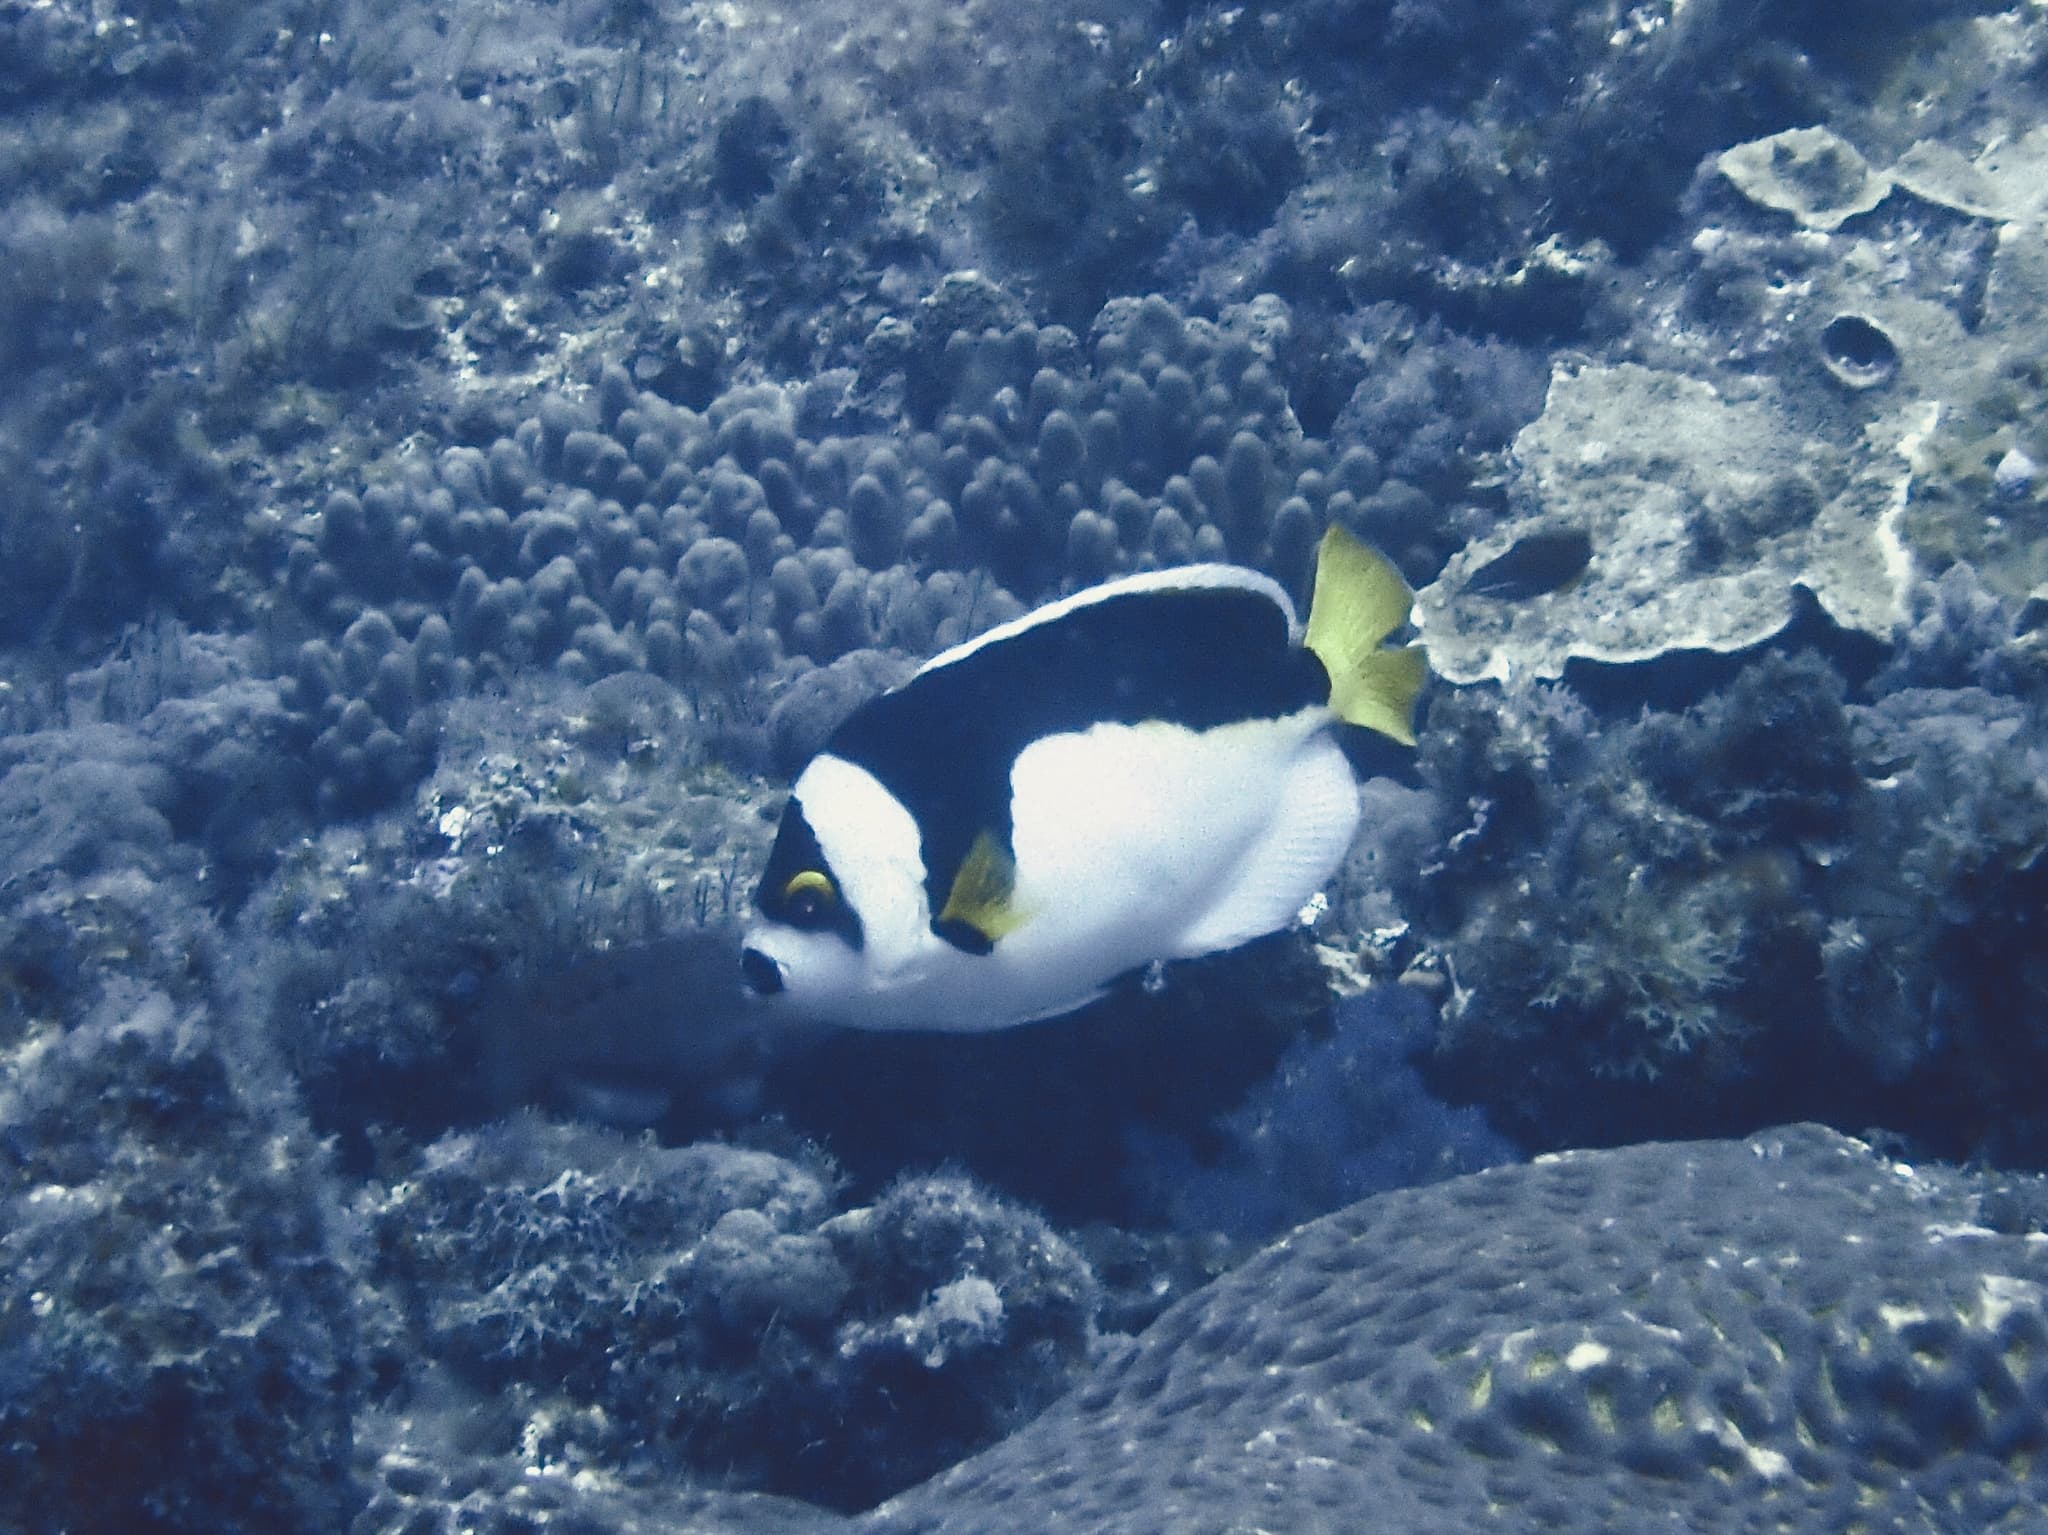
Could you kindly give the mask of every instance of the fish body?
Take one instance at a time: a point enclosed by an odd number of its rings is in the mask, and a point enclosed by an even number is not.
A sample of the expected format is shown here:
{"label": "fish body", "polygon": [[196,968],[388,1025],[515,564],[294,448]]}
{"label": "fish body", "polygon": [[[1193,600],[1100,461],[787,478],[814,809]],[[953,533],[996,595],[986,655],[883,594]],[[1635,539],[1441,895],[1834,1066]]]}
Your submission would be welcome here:
{"label": "fish body", "polygon": [[1360,818],[1357,784],[1333,730],[1341,719],[1413,743],[1409,719],[1424,670],[1420,651],[1381,643],[1408,617],[1409,593],[1389,564],[1336,528],[1319,551],[1316,592],[1305,634],[1283,589],[1261,573],[1229,565],[1191,565],[1117,580],[1066,597],[936,656],[902,685],[857,709],[797,777],[755,898],[762,919],[745,937],[742,970],[752,991],[809,1017],[856,1027],[991,1030],[1071,1011],[1149,963],[1222,951],[1288,926],[1345,857]]}

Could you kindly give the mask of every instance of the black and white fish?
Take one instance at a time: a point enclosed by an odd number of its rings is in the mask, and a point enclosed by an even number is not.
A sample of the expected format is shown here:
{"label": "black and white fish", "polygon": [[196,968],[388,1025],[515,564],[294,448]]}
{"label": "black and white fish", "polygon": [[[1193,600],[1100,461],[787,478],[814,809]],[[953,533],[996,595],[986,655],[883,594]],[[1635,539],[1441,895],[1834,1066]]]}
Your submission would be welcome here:
{"label": "black and white fish", "polygon": [[1056,601],[936,656],[902,685],[867,702],[842,724],[796,779],[755,898],[762,919],[746,934],[741,963],[750,990],[807,1017],[863,1028],[992,1030],[1068,1012],[1150,963],[1223,951],[1288,926],[1343,861],[1360,819],[1359,787],[1334,731],[1341,721],[1414,744],[1411,716],[1426,670],[1419,648],[1384,643],[1407,620],[1412,594],[1386,559],[1334,526],[1322,541],[1305,633],[1283,588],[1262,573],[1226,564],[1194,565],[1117,579]]}

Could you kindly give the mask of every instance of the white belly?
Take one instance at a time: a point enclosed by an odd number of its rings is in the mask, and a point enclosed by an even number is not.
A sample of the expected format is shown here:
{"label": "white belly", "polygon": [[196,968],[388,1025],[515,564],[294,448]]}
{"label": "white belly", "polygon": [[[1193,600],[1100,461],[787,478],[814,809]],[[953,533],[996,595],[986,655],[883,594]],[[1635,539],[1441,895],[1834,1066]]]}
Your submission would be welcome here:
{"label": "white belly", "polygon": [[1356,782],[1320,711],[1306,711],[1283,721],[1234,725],[1202,732],[1166,725],[1106,725],[1037,742],[1021,754],[1012,773],[1012,843],[1018,869],[1014,903],[1026,920],[986,957],[963,957],[991,1016],[988,1028],[1063,1012],[1093,997],[1108,981],[1154,960],[1187,958],[1226,949],[1285,927],[1342,862],[1356,829],[1360,810]]}

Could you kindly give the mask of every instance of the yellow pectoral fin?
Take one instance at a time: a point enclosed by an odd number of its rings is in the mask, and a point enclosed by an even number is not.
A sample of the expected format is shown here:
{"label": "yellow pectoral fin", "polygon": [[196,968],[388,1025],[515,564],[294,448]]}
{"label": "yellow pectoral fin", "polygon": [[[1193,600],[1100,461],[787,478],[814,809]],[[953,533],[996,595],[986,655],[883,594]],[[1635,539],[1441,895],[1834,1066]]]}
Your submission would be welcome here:
{"label": "yellow pectoral fin", "polygon": [[1020,927],[1029,915],[1014,905],[1015,860],[994,833],[985,830],[978,833],[956,873],[946,901],[933,926],[942,937],[974,952],[987,952],[995,942]]}
{"label": "yellow pectoral fin", "polygon": [[1331,710],[1348,723],[1372,729],[1406,745],[1416,744],[1412,721],[1415,702],[1428,672],[1419,646],[1384,647],[1383,640],[1408,620],[1412,596],[1398,571],[1385,558],[1333,524],[1320,545],[1305,643],[1322,661],[1331,681]]}

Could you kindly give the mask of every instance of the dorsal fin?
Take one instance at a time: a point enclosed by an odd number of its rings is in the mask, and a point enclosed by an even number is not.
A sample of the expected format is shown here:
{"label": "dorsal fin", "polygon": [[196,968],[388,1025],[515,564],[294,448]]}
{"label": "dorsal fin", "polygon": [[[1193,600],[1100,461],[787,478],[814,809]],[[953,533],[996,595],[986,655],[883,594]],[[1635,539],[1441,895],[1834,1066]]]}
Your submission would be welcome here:
{"label": "dorsal fin", "polygon": [[1219,563],[1205,563],[1141,573],[1098,584],[1043,605],[933,656],[917,671],[920,676],[959,661],[983,649],[1064,618],[1084,608],[1127,595],[1213,590],[1238,590],[1258,593],[1269,599],[1285,616],[1290,640],[1299,640],[1299,625],[1292,602],[1278,583],[1260,572],[1243,567]]}

